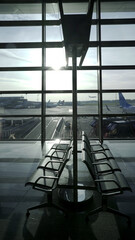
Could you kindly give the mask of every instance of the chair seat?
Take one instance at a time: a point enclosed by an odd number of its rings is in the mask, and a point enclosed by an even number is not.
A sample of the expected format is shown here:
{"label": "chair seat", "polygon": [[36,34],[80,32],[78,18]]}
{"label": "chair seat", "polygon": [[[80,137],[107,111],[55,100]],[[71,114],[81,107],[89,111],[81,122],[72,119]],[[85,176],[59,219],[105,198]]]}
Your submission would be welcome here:
{"label": "chair seat", "polygon": [[110,159],[105,161],[100,161],[100,164],[96,165],[97,171],[99,173],[113,171],[111,170],[116,171],[121,171],[117,163],[114,159]]}
{"label": "chair seat", "polygon": [[[118,172],[107,174],[102,175],[104,174],[102,174],[99,178],[100,180],[104,180],[106,182],[100,182],[100,186],[102,193],[108,193],[113,192],[111,193],[115,192],[114,193],[117,191],[120,191],[120,189],[121,188],[124,192],[124,190],[128,190],[131,191],[131,189],[126,179],[123,174],[119,171],[116,171]],[[118,187],[116,183],[114,182],[112,181],[114,181],[118,182],[119,186],[120,184],[120,188]],[[106,181],[111,180],[113,180],[109,182]]]}
{"label": "chair seat", "polygon": [[95,159],[95,160],[99,161],[97,160],[108,159],[106,158],[111,159],[111,158],[114,159],[114,158],[110,150],[105,150],[104,152],[100,152],[96,153],[93,154]]}
{"label": "chair seat", "polygon": [[108,146],[105,144],[101,144],[103,145],[98,144],[94,145],[95,144],[92,145],[91,143],[91,147],[92,151],[96,151],[109,150]]}

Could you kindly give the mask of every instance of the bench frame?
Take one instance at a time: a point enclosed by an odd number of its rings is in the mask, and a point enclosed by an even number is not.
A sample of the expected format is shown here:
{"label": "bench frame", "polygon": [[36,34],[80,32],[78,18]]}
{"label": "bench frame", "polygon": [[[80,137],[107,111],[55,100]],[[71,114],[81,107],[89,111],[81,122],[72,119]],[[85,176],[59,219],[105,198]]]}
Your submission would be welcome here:
{"label": "bench frame", "polygon": [[[51,160],[51,157],[50,159],[46,165],[41,167],[42,169],[43,170],[43,174],[37,178],[35,182],[30,181],[26,182],[25,186],[30,185],[31,185],[33,189],[45,192],[47,195],[47,202],[28,208],[26,214],[27,218],[30,214],[31,209],[32,210],[49,207],[53,207],[63,212],[65,212],[65,209],[58,205],[52,202],[53,195],[53,191],[58,187],[58,182],[62,173],[63,170],[66,164],[70,159],[72,152],[72,148],[70,147],[68,147],[66,153],[62,156],[64,156],[63,159],[59,160]],[[59,169],[57,169],[57,170],[53,168],[51,170],[49,167],[49,170],[54,172],[54,176],[45,175],[45,170],[47,170],[48,169],[47,164],[51,162],[59,163],[60,165]],[[41,186],[41,184],[37,183],[42,179],[47,180],[45,179],[50,179],[54,180],[52,185],[51,187],[47,187],[45,184]],[[36,171],[40,168],[40,166],[39,165]]]}
{"label": "bench frame", "polygon": [[[89,145],[85,144],[85,147],[84,146],[84,141],[82,141],[82,160],[86,165],[94,182],[96,187],[95,186],[95,191],[101,194],[102,199],[101,204],[101,206],[96,208],[96,209],[88,211],[86,215],[86,220],[88,223],[89,219],[89,215],[93,215],[102,211],[105,211],[110,212],[117,215],[127,218],[128,223],[130,226],[131,222],[130,217],[127,215],[115,209],[108,207],[107,201],[108,199],[108,197],[113,196],[119,194],[123,194],[124,191],[117,180],[111,179],[112,178],[108,179],[104,180],[105,179],[100,179],[101,174],[102,175],[109,174],[115,174],[115,172],[114,171],[106,173],[98,173],[96,170],[96,164],[92,164],[94,163],[91,161],[91,159],[88,154],[87,150],[88,149],[84,148]],[[116,184],[118,188],[118,190],[117,191],[112,189],[111,191],[111,188],[109,193],[102,192],[101,185],[99,188],[99,184],[103,182],[112,182]],[[99,161],[99,164],[102,164],[102,161]],[[128,190],[132,191],[130,187],[129,188]],[[88,159],[89,157],[89,160],[90,162],[88,162]],[[123,176],[124,178],[124,175]]]}

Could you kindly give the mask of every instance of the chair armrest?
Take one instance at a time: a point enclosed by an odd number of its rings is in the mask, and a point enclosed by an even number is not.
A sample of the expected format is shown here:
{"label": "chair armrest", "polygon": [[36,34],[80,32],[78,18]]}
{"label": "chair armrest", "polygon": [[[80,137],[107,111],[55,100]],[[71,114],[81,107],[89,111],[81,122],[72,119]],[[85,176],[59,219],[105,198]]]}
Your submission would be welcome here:
{"label": "chair armrest", "polygon": [[41,176],[38,178],[37,179],[34,184],[34,186],[37,184],[39,180],[44,179],[54,179],[54,180],[59,178],[56,176],[57,177],[53,176]]}
{"label": "chair armrest", "polygon": [[52,160],[48,161],[45,165],[46,166],[39,166],[36,168],[40,169],[39,168],[45,169],[49,163],[63,163],[63,161],[61,160]]}

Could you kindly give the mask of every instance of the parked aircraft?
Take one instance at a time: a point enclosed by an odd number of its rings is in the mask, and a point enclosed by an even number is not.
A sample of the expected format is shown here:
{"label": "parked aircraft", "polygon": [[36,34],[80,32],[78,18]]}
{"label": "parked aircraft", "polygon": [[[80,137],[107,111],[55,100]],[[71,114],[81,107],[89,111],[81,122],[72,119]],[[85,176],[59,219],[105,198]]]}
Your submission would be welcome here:
{"label": "parked aircraft", "polygon": [[133,106],[127,102],[125,98],[121,92],[119,92],[119,100],[120,106],[123,110],[123,112],[128,113],[135,113],[135,106]]}
{"label": "parked aircraft", "polygon": [[53,108],[59,106],[63,106],[64,104],[64,99],[63,101],[59,100],[56,104],[56,102],[51,102],[50,100],[46,103],[46,107],[49,108]]}

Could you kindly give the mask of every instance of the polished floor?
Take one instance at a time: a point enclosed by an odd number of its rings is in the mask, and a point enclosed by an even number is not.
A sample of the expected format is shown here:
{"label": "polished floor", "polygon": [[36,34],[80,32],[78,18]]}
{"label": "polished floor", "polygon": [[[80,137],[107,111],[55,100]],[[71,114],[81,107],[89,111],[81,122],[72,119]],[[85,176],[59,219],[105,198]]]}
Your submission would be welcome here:
{"label": "polished floor", "polygon": [[[66,212],[68,212],[68,216],[65,216],[62,212],[52,208],[41,209],[31,211],[29,218],[26,218],[26,212],[27,208],[46,201],[46,195],[42,192],[33,190],[31,187],[24,187],[25,183],[30,175],[34,172],[42,156],[40,144],[35,142],[23,143],[0,143],[0,150],[1,153],[0,158],[0,240],[30,240],[34,239],[43,240],[58,240],[56,239],[73,240],[130,240],[135,239],[135,142],[125,141],[107,141],[107,142],[121,169],[128,181],[132,189],[132,192],[125,192],[124,194],[115,196],[110,198],[109,203],[112,206],[127,214],[131,217],[132,223],[130,227],[124,218],[114,216],[113,214],[106,212],[102,212],[89,218],[89,222],[85,222],[85,216],[88,210],[96,207],[100,205],[100,196],[95,192],[93,193],[93,197],[83,205],[83,201],[76,208],[74,204],[65,204],[65,202],[61,201],[59,197],[59,192],[55,191],[54,194],[53,200],[65,208]],[[82,166],[81,161],[79,164],[79,181],[84,181],[87,174]],[[46,144],[45,152],[49,149],[53,142],[50,142]]]}

